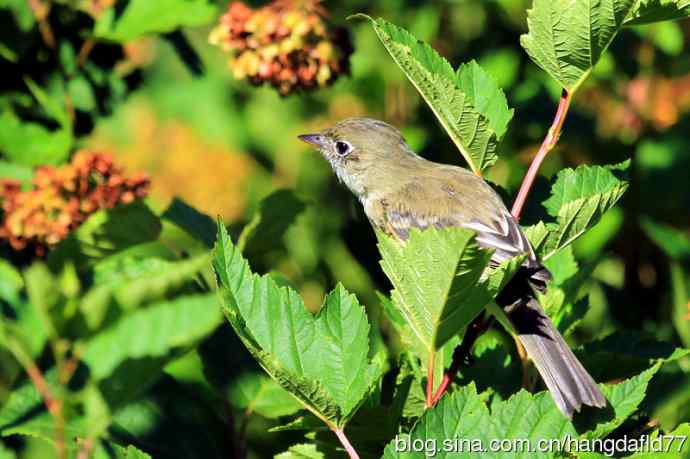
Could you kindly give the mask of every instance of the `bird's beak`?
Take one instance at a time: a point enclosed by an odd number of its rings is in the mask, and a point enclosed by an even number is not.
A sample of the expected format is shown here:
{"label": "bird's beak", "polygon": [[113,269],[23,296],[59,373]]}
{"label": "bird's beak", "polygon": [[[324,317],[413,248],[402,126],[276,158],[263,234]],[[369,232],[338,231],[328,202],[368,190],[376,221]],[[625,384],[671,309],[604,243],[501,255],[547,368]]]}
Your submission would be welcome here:
{"label": "bird's beak", "polygon": [[303,141],[318,148],[322,148],[326,146],[326,142],[327,140],[325,136],[321,134],[306,134],[304,135],[299,135],[298,138]]}

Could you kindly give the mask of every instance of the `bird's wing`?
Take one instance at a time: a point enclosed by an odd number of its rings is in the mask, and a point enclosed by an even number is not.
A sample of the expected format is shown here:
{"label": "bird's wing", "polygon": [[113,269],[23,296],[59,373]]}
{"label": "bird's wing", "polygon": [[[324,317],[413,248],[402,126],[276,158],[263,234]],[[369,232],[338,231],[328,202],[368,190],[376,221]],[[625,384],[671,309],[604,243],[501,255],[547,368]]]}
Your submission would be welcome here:
{"label": "bird's wing", "polygon": [[524,253],[528,255],[527,266],[540,266],[531,245],[517,222],[491,187],[478,177],[471,187],[464,187],[461,193],[451,180],[436,180],[425,177],[401,188],[395,192],[380,199],[372,206],[371,213],[367,212],[373,223],[387,233],[403,240],[407,239],[411,228],[425,229],[431,227],[441,228],[456,226],[474,230],[477,234],[476,241],[482,247],[495,250],[492,260],[497,265],[508,259]]}

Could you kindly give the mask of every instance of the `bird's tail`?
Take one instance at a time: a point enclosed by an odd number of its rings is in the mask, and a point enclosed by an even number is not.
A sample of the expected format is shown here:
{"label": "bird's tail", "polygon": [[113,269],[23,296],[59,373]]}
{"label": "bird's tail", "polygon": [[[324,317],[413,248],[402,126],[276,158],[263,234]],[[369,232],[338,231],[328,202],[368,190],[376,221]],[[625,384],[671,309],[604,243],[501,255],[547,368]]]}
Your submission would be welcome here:
{"label": "bird's tail", "polygon": [[603,408],[607,402],[594,380],[584,368],[541,307],[529,285],[529,281],[518,274],[514,280],[523,284],[520,289],[510,288],[512,280],[497,300],[505,309],[516,330],[520,341],[539,372],[559,409],[569,418],[584,405]]}

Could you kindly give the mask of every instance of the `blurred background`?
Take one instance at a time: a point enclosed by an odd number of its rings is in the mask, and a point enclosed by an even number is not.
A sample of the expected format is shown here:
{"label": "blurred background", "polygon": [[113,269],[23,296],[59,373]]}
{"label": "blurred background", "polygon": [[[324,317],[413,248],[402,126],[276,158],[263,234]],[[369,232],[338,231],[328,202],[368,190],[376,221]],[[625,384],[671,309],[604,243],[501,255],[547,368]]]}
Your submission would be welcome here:
{"label": "blurred background", "polygon": [[[340,281],[366,304],[374,320],[380,315],[375,290],[386,292],[390,288],[380,268],[374,235],[356,200],[336,180],[325,160],[295,138],[351,116],[371,116],[398,126],[413,149],[430,160],[462,165],[462,159],[418,94],[382,47],[368,23],[345,18],[358,12],[384,17],[431,44],[455,66],[474,59],[496,79],[516,113],[499,148],[500,159],[486,177],[503,189],[509,206],[531,159],[551,124],[560,90],[528,57],[519,44],[519,36],[526,31],[527,0],[464,0],[429,2],[406,0],[343,0],[321,2],[330,22],[348,28],[354,49],[348,75],[342,75],[329,87],[282,96],[273,88],[235,80],[226,52],[208,43],[212,26],[185,29],[183,44],[175,34],[141,38],[127,43],[117,64],[120,78],[100,94],[73,88],[78,146],[111,153],[128,172],[141,171],[150,175],[150,205],[162,212],[176,196],[208,215],[222,215],[227,223],[239,230],[257,212],[260,200],[278,189],[294,190],[286,200],[286,231],[270,246],[246,246],[254,271],[274,271],[301,292],[309,309],[317,309],[326,293]],[[628,29],[619,35],[574,99],[557,148],[548,156],[521,223],[528,225],[546,216],[541,203],[548,195],[548,180],[562,168],[586,164],[613,164],[632,157],[630,186],[622,202],[575,245],[574,254],[581,268],[594,272],[584,288],[592,306],[573,338],[576,343],[600,337],[615,329],[640,330],[658,339],[690,348],[690,20]],[[690,418],[690,370],[681,364],[667,365],[655,384],[668,385],[663,398],[647,400],[650,409],[669,427]],[[248,5],[258,8],[266,3],[251,1]],[[189,45],[197,54],[184,53]],[[219,2],[221,13],[228,3]],[[50,87],[51,75],[43,83]]]}

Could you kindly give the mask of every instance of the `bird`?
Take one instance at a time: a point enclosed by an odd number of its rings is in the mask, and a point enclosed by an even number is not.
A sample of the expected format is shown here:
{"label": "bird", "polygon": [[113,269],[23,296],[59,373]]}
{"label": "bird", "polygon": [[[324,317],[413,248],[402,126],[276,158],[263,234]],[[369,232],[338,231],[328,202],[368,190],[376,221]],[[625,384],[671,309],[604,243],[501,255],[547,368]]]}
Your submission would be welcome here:
{"label": "bird", "polygon": [[574,354],[539,303],[535,291],[545,292],[551,275],[540,261],[522,229],[493,188],[480,176],[462,167],[434,162],[421,157],[411,149],[397,128],[380,120],[360,117],[345,119],[319,132],[297,136],[303,141],[316,148],[329,163],[337,177],[359,200],[372,227],[405,244],[412,229],[459,227],[472,230],[476,233],[475,240],[480,248],[493,250],[490,266],[494,267],[515,256],[526,254],[525,260],[513,278],[496,297],[496,303],[503,308],[516,331],[517,336],[535,366],[561,412],[569,419],[585,405],[603,409],[607,402],[599,387]]}

